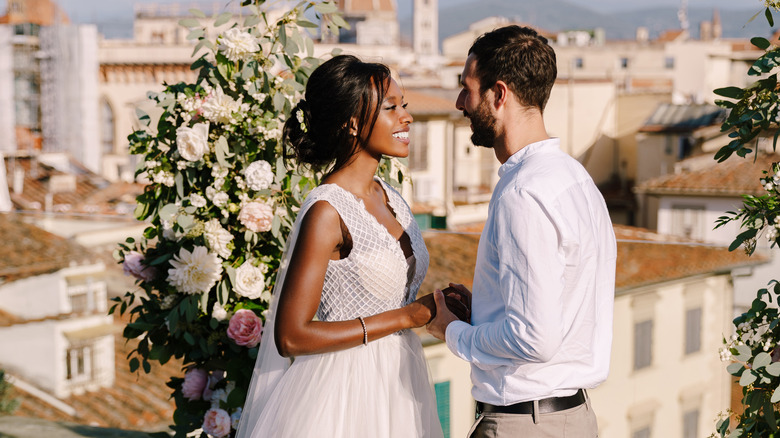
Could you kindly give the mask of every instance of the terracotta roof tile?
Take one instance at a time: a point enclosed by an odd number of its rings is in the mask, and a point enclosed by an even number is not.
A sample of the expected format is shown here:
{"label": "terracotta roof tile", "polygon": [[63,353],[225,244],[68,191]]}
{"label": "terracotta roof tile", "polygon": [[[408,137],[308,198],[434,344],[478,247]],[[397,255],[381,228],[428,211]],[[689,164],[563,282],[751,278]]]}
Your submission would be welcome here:
{"label": "terracotta roof tile", "polygon": [[[752,156],[746,158],[732,157],[721,163],[717,163],[713,158],[710,165],[698,169],[661,176],[641,183],[635,189],[636,193],[657,194],[677,194],[709,196],[739,196],[743,194],[761,195],[766,193],[760,183],[764,170],[768,170],[772,163],[780,162],[780,154],[760,154],[754,163]],[[682,161],[678,167],[685,168],[686,161]]]}
{"label": "terracotta roof tile", "polygon": [[[616,290],[621,291],[642,286],[670,281],[712,272],[723,272],[736,267],[765,263],[766,258],[757,254],[749,257],[740,251],[729,252],[726,247],[718,247],[673,236],[660,235],[649,230],[618,225],[614,225],[618,245],[618,254],[616,272]],[[430,254],[430,267],[420,291],[420,296],[429,293],[438,288],[446,287],[448,282],[461,283],[471,288],[479,238],[478,233],[436,232],[426,231],[423,235]],[[470,227],[475,230],[479,227]]]}
{"label": "terracotta roof tile", "polygon": [[759,254],[748,256],[742,250],[730,251],[725,247],[717,246],[673,236],[660,235],[644,229],[619,225],[614,225],[618,246],[618,251],[616,275],[616,291],[619,293],[633,288],[680,279],[692,276],[716,272],[721,273],[738,267],[766,263],[767,258]]}
{"label": "terracotta roof tile", "polygon": [[25,222],[16,213],[2,213],[0,217],[0,233],[3,237],[3,255],[0,259],[0,279],[10,281],[56,271],[72,265],[96,260],[96,256],[85,248],[72,241],[48,232]]}
{"label": "terracotta roof tile", "polygon": [[411,114],[416,115],[439,115],[460,114],[455,105],[456,95],[451,99],[447,99],[440,95],[440,93],[429,92],[423,89],[407,89],[404,90],[404,97],[408,104],[408,108]]}
{"label": "terracotta roof tile", "polygon": [[[53,212],[64,213],[130,215],[135,207],[135,197],[143,191],[143,185],[130,183],[112,183],[87,169],[79,163],[71,159],[67,160],[67,169],[60,170],[43,162],[36,156],[19,155],[5,157],[6,175],[11,198],[15,209],[22,210],[45,211],[48,193],[53,185],[61,185],[60,189],[51,195],[51,208]],[[14,189],[15,181],[15,173],[23,172],[21,192],[17,193]]]}

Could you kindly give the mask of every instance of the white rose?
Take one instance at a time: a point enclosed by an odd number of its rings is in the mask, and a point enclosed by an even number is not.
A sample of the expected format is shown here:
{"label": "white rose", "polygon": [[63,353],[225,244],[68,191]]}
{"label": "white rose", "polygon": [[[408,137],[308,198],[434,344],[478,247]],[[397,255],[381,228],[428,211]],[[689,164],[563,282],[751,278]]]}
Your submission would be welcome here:
{"label": "white rose", "polygon": [[271,164],[263,160],[259,160],[254,162],[253,162],[245,169],[244,173],[248,187],[253,190],[258,191],[266,189],[273,183],[274,175],[272,169]]}
{"label": "white rose", "polygon": [[192,128],[184,126],[178,128],[176,132],[176,142],[179,153],[183,158],[189,161],[197,161],[201,160],[203,155],[209,151],[208,139],[209,123],[197,123]]}
{"label": "white rose", "polygon": [[249,261],[245,261],[240,267],[236,269],[236,276],[235,274],[236,283],[234,286],[235,292],[240,295],[250,299],[256,299],[260,297],[265,288],[265,277],[263,268],[256,267]]}

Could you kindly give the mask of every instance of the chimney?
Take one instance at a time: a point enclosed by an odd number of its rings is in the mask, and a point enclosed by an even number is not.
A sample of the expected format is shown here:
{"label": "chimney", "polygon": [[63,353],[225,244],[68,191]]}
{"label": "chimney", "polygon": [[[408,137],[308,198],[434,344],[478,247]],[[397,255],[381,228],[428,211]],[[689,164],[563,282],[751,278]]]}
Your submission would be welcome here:
{"label": "chimney", "polygon": [[24,184],[24,169],[19,166],[14,167],[13,180],[13,190],[14,194],[20,194],[23,192]]}

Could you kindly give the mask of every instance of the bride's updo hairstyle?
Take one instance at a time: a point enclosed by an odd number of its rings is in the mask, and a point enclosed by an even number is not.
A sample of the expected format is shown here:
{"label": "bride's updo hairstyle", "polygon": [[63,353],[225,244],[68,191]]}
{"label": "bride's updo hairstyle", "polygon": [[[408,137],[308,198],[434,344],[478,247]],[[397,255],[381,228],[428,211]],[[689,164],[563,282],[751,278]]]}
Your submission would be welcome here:
{"label": "bride's updo hairstyle", "polygon": [[[362,144],[362,140],[370,137],[380,109],[380,104],[385,95],[391,75],[387,66],[376,63],[366,63],[351,55],[339,55],[328,60],[313,71],[306,86],[305,97],[293,109],[283,128],[283,141],[289,148],[285,147],[285,158],[293,156],[299,164],[307,165],[316,170],[322,170],[331,165],[329,172],[334,172],[345,165]],[[357,123],[357,137],[350,134],[350,122],[353,117]]]}

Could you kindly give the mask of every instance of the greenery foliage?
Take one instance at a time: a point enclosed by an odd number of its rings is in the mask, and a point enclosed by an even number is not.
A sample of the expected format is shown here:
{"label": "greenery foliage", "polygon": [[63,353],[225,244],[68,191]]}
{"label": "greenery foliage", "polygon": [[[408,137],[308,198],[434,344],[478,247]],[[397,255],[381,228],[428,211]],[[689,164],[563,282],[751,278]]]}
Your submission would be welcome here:
{"label": "greenery foliage", "polygon": [[19,401],[11,397],[11,393],[12,385],[6,380],[5,375],[5,371],[0,368],[0,415],[12,414],[19,405]]}
{"label": "greenery foliage", "polygon": [[232,436],[235,432],[261,338],[262,321],[286,239],[305,194],[319,182],[319,175],[294,171],[295,165],[282,158],[281,127],[305,89],[307,78],[321,61],[313,56],[313,43],[305,30],[319,27],[303,14],[310,10],[335,33],[344,25],[333,2],[305,1],[276,10],[261,0],[242,0],[242,16],[225,13],[210,18],[196,9],[189,12],[195,17],[181,20],[195,43],[192,68],[200,73],[194,83],[167,84],[163,93],[150,93],[160,118],[138,111],[143,128],[128,136],[131,153],[140,155],[144,162],[135,175],[150,181],[138,199],[134,217],[149,224],[139,241],[129,238],[114,252],[118,262],[137,279],[138,289],[125,293],[109,310],[130,316],[123,334],[128,339],[139,338],[138,346],[128,357],[131,369],[149,372],[154,361],[163,364],[175,357],[183,361],[186,375],[169,380],[176,406],[171,428],[179,438],[201,429],[200,436]]}
{"label": "greenery foliage", "polygon": [[[717,433],[722,437],[769,437],[780,436],[776,407],[780,399],[780,329],[780,315],[777,304],[780,297],[780,282],[771,279],[767,288],[759,290],[750,310],[734,319],[735,334],[724,340],[725,345],[721,352],[721,360],[730,361],[726,371],[738,378],[743,394],[742,403],[744,411],[733,418],[727,417],[720,418],[717,424]],[[748,75],[761,78],[745,88],[731,87],[717,89],[714,93],[732,100],[718,100],[717,104],[731,111],[721,130],[729,133],[730,143],[717,152],[715,157],[720,163],[734,154],[744,158],[751,153],[761,153],[758,147],[759,135],[775,131],[773,145],[776,150],[779,131],[780,111],[777,71],[780,64],[780,49],[765,38],[756,37],[750,41],[765,53],[750,66]],[[716,228],[734,221],[738,222],[742,230],[731,245],[730,251],[743,246],[748,255],[754,252],[761,237],[765,237],[773,248],[780,242],[780,166],[775,163],[765,171],[761,183],[767,193],[761,196],[743,195],[743,208],[736,211],[730,211],[718,219]],[[772,10],[778,10],[778,5],[770,1],[763,13],[770,26],[774,26]]]}

